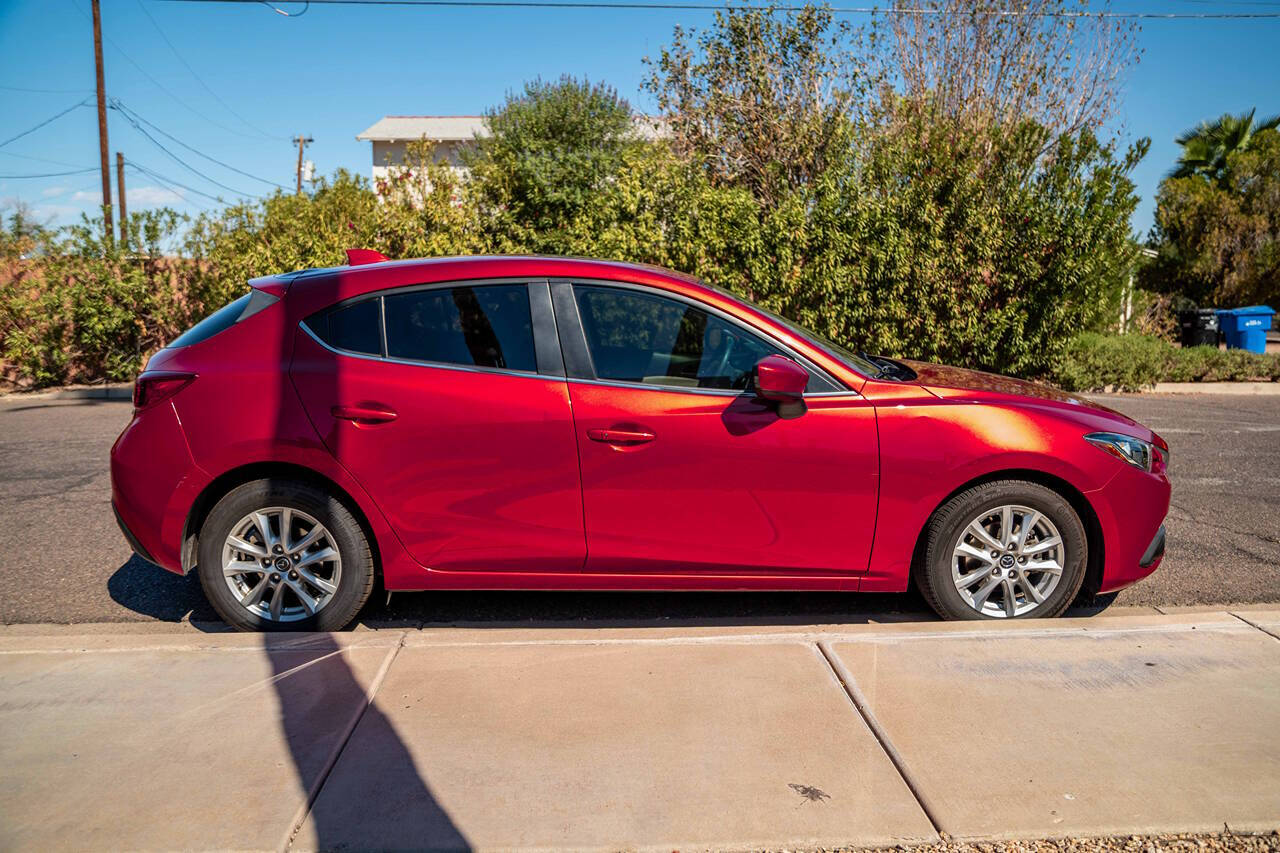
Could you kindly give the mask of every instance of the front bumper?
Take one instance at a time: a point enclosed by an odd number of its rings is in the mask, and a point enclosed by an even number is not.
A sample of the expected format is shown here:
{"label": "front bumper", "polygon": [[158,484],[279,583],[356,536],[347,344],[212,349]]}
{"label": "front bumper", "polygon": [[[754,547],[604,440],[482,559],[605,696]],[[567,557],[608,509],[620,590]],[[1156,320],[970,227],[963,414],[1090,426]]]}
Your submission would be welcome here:
{"label": "front bumper", "polygon": [[1103,535],[1103,564],[1098,592],[1105,593],[1116,591],[1145,578],[1157,569],[1162,559],[1166,545],[1164,522],[1169,510],[1171,490],[1167,476],[1160,474],[1155,475],[1125,465],[1106,485],[1086,495],[1097,516]]}
{"label": "front bumper", "polygon": [[1166,542],[1166,528],[1162,523],[1139,563],[1139,567],[1154,569],[1162,558],[1165,552]]}

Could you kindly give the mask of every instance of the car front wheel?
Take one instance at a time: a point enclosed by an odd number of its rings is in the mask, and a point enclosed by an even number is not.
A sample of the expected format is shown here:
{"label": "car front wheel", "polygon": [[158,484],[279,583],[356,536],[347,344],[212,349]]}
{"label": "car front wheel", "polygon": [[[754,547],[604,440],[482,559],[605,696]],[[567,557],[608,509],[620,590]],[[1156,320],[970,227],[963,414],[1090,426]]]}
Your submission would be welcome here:
{"label": "car front wheel", "polygon": [[917,573],[918,586],[931,606],[944,618],[957,619],[1057,617],[1075,600],[1084,579],[1088,554],[1086,533],[1077,513],[1062,495],[1042,485],[1028,481],[1008,480],[986,483],[963,491],[941,506],[929,523],[925,561]]}
{"label": "car front wheel", "polygon": [[259,480],[234,488],[215,505],[200,530],[198,572],[206,597],[227,623],[238,630],[298,630],[333,631],[347,626],[372,592],[374,563],[369,544],[358,521],[341,502],[310,485],[293,481]]}

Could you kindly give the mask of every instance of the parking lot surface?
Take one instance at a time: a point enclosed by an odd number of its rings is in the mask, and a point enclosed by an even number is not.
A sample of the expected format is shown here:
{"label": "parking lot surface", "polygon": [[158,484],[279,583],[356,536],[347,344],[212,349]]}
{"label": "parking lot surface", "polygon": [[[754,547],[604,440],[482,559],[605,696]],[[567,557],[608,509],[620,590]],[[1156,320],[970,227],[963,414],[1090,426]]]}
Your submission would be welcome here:
{"label": "parking lot surface", "polygon": [[[115,525],[109,506],[108,450],[130,415],[129,402],[10,398],[0,403],[0,623],[54,622],[214,621],[195,577],[177,577],[133,557]],[[1280,396],[1136,395],[1098,398],[1159,431],[1173,446],[1173,504],[1168,522],[1169,551],[1158,573],[1121,594],[1115,604],[1152,606],[1280,601]],[[863,596],[822,593],[440,593],[396,594],[390,604],[378,593],[361,616],[370,624],[481,624],[486,625],[801,624],[933,618],[916,594]]]}

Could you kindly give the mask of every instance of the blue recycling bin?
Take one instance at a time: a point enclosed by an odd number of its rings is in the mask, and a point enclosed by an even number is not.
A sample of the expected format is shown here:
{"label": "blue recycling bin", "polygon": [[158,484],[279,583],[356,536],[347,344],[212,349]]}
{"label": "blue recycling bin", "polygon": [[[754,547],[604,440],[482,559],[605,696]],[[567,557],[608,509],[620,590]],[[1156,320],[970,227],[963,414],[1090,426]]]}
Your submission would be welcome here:
{"label": "blue recycling bin", "polygon": [[1228,349],[1242,349],[1257,353],[1264,353],[1266,348],[1266,333],[1272,326],[1272,319],[1275,311],[1267,306],[1251,306],[1239,308],[1218,310],[1220,324]]}

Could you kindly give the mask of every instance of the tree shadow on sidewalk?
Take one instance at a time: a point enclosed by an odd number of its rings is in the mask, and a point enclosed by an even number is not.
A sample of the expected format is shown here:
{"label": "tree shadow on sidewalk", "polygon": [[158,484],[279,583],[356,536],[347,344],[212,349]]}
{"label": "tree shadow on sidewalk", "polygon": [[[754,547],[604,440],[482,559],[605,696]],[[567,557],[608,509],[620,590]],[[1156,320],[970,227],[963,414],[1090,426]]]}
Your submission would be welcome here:
{"label": "tree shadow on sidewalk", "polygon": [[[383,660],[393,650],[382,645],[366,653],[365,686],[352,670],[352,653],[328,634],[264,635],[263,646],[272,667],[282,726],[303,795],[312,805],[294,842],[302,849],[335,850],[400,849],[468,851],[471,846],[434,797],[403,740],[376,702],[366,699],[379,670],[373,659]],[[350,727],[355,714],[361,714],[353,731]]]}

